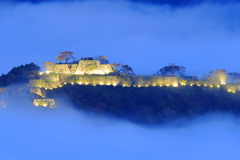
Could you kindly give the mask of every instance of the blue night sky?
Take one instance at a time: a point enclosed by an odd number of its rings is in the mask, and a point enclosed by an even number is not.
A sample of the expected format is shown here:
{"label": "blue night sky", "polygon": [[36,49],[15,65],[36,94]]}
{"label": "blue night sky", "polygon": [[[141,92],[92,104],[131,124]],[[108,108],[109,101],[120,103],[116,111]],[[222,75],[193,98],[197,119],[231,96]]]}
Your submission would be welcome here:
{"label": "blue night sky", "polygon": [[38,3],[26,3],[10,4],[2,3],[0,6],[0,30],[1,54],[0,73],[6,74],[12,67],[32,62],[36,63],[40,66],[47,61],[56,62],[55,57],[57,57],[59,52],[69,50],[74,52],[76,58],[103,55],[108,56],[111,63],[115,62],[129,65],[133,68],[136,74],[149,75],[156,73],[158,69],[171,63],[175,63],[186,67],[188,75],[196,75],[201,76],[215,69],[225,69],[229,72],[239,72],[238,63],[240,56],[240,21],[239,17],[240,13],[240,4],[228,4],[222,5],[205,3],[198,5],[186,7],[172,7],[165,5],[156,5],[136,3],[125,1],[75,1],[66,3],[60,2]]}

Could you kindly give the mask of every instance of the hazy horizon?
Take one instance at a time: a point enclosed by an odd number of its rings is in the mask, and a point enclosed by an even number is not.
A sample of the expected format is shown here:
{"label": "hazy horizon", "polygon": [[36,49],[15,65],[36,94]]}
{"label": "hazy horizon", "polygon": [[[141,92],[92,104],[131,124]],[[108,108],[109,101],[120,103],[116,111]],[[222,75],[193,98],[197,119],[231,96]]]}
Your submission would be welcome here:
{"label": "hazy horizon", "polygon": [[115,62],[129,65],[133,68],[136,74],[145,75],[150,75],[155,74],[157,70],[171,63],[187,67],[186,73],[189,75],[196,75],[201,76],[215,69],[225,69],[230,72],[240,72],[237,68],[239,54],[240,50],[239,45],[240,32],[239,27],[240,25],[238,16],[240,12],[239,3],[227,3],[224,5],[203,3],[199,5],[183,7],[172,7],[165,5],[154,5],[143,3],[136,3],[125,1],[76,1],[74,2],[53,2],[32,4],[30,3],[18,3],[14,5],[1,3],[0,8],[0,23],[5,25],[0,26],[2,49],[2,58],[5,62],[0,64],[0,73],[6,74],[13,67],[32,62],[36,63],[41,67],[44,62],[49,61],[56,62],[55,59],[60,51],[65,51],[69,50],[74,52],[76,58],[103,55],[108,56],[111,63]]}

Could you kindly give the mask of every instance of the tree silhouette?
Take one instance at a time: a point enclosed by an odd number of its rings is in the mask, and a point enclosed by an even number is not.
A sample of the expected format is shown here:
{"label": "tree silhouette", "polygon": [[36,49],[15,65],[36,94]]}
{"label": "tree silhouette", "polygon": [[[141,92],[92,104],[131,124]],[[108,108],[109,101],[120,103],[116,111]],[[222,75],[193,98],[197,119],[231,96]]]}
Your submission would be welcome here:
{"label": "tree silhouette", "polygon": [[74,53],[71,51],[64,51],[66,52],[62,52],[58,53],[61,54],[58,56],[64,56],[65,59],[63,60],[66,60],[66,63],[69,61],[67,60],[74,59],[76,58],[74,57],[73,56]]}
{"label": "tree silhouette", "polygon": [[228,73],[228,82],[231,83],[236,84],[240,84],[240,73],[235,72],[232,72]]}
{"label": "tree silhouette", "polygon": [[107,56],[101,55],[95,58],[100,61],[101,64],[109,64],[109,61]]}
{"label": "tree silhouette", "polygon": [[120,71],[125,74],[130,75],[135,75],[135,73],[134,73],[132,68],[130,66],[126,65],[122,65]]}
{"label": "tree silhouette", "polygon": [[115,70],[121,66],[122,65],[114,62],[114,63],[110,65],[115,69],[113,70]]}
{"label": "tree silhouette", "polygon": [[157,75],[168,76],[175,76],[182,77],[180,76],[184,75],[186,68],[183,66],[178,66],[174,64],[176,63],[172,63],[167,66],[165,66],[157,71]]}
{"label": "tree silhouette", "polygon": [[60,56],[56,57],[56,61],[57,59],[61,64],[61,61],[63,61],[67,59],[67,56],[65,55],[58,55]]}

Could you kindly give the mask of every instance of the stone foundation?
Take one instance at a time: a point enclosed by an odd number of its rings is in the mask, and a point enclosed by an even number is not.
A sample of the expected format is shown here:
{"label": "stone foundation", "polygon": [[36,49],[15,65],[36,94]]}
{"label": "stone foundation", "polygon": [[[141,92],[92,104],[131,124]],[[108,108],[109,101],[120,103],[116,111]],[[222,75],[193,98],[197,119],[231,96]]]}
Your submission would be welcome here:
{"label": "stone foundation", "polygon": [[55,108],[56,107],[56,103],[55,103],[54,99],[34,99],[33,104],[33,105],[37,107],[41,106],[44,107]]}

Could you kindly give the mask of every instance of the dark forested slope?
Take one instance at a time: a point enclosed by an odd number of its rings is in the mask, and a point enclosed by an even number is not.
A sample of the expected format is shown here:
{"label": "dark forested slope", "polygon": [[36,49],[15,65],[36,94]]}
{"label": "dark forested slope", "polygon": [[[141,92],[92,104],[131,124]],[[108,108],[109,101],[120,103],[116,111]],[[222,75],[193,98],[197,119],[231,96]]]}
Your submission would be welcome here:
{"label": "dark forested slope", "polygon": [[33,63],[29,63],[29,64],[22,65],[17,67],[13,67],[11,71],[10,71],[6,74],[2,74],[2,76],[0,76],[0,87],[4,87],[8,86],[12,84],[23,83],[28,83],[29,79],[39,78],[39,74],[38,72],[40,69],[40,67]]}
{"label": "dark forested slope", "polygon": [[175,88],[171,87],[145,87],[137,88],[139,87],[101,86],[67,85],[62,88],[47,91],[47,96],[54,98],[59,97],[57,98],[69,99],[78,108],[93,111],[99,114],[108,115],[112,115],[129,120],[134,122],[148,124],[156,124],[180,118],[193,118],[208,113],[232,113],[235,115],[239,115],[240,111],[240,93],[229,93],[223,88],[218,89],[216,88],[210,88],[202,86],[187,86]]}

